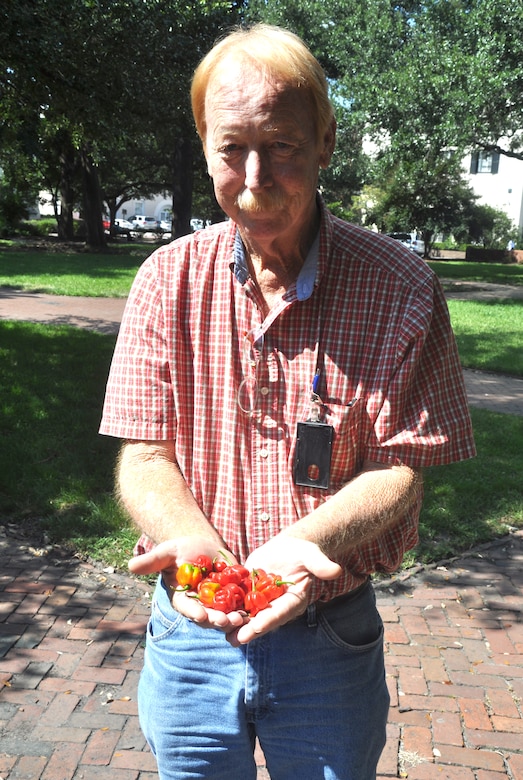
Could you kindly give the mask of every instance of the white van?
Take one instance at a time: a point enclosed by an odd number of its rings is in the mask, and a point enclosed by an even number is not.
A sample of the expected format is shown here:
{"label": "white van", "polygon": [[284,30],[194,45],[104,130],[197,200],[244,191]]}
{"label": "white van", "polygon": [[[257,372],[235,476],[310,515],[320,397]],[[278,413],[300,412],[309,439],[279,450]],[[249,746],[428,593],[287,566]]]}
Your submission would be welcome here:
{"label": "white van", "polygon": [[385,234],[399,241],[405,246],[419,255],[424,256],[424,241],[420,239],[416,233],[410,233],[393,232]]}
{"label": "white van", "polygon": [[148,230],[153,231],[157,231],[159,227],[159,223],[155,218],[147,216],[141,215],[135,215],[131,221],[135,229],[146,231]]}

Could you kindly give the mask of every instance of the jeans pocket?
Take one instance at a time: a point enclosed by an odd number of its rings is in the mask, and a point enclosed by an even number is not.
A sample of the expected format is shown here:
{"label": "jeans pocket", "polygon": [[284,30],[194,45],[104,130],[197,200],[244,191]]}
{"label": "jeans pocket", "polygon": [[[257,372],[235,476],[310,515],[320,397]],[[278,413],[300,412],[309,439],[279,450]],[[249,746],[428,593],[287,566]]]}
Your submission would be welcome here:
{"label": "jeans pocket", "polygon": [[152,602],[151,613],[147,628],[147,638],[156,643],[168,637],[176,630],[183,620],[183,616],[173,608],[169,603],[160,605],[156,597]]}
{"label": "jeans pocket", "polygon": [[331,642],[352,652],[362,652],[373,648],[383,642],[383,624],[375,602],[375,595],[371,585],[367,583],[353,599],[341,597],[340,601],[334,599],[332,603],[328,602],[319,609],[317,615],[318,624],[322,629]]}

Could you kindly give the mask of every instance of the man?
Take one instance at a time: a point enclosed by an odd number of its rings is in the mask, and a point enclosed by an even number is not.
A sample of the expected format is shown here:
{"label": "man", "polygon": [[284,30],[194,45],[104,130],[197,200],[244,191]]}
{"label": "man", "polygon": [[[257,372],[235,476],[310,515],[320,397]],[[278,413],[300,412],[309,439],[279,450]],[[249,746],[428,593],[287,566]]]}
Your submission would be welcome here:
{"label": "man", "polygon": [[[288,31],[262,25],[232,33],[211,51],[196,70],[192,90],[193,111],[219,204],[231,220],[178,240],[154,253],[140,269],[127,305],[112,366],[101,432],[125,439],[118,466],[118,487],[123,504],[144,534],[130,568],[135,573],[161,572],[154,599],[139,693],[140,719],[163,779],[201,778],[250,780],[257,776],[252,747],[259,738],[272,780],[331,778],[371,780],[384,744],[388,702],[384,671],[382,628],[368,576],[374,571],[393,571],[416,541],[423,467],[472,457],[474,449],[459,361],[442,292],[428,266],[395,241],[346,224],[329,214],[317,193],[318,171],[328,165],[335,145],[335,122],[322,69],[302,42]],[[276,572],[291,583],[287,592],[255,616],[206,608],[198,601],[174,590],[177,567],[203,553],[214,559],[221,551],[250,568]]]}

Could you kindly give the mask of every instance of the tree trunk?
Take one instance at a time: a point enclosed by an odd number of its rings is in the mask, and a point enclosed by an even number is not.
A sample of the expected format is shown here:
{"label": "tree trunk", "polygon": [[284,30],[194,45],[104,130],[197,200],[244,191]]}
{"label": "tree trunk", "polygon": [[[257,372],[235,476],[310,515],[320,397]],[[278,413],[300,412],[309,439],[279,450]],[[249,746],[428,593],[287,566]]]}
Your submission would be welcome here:
{"label": "tree trunk", "polygon": [[75,151],[72,145],[65,145],[59,155],[60,171],[59,191],[60,193],[60,210],[56,214],[58,229],[58,235],[61,240],[74,240],[73,214],[74,200],[74,188],[73,184],[76,164],[75,155]]}
{"label": "tree trunk", "polygon": [[193,153],[191,140],[186,138],[177,140],[174,156],[173,187],[173,209],[174,237],[176,238],[191,233],[190,221],[192,213],[193,169]]}
{"label": "tree trunk", "polygon": [[100,183],[97,169],[87,149],[82,149],[80,155],[82,170],[83,194],[83,202],[84,218],[86,230],[86,238],[88,246],[94,249],[100,249],[106,247],[106,237],[104,231],[102,219],[102,208],[103,204]]}

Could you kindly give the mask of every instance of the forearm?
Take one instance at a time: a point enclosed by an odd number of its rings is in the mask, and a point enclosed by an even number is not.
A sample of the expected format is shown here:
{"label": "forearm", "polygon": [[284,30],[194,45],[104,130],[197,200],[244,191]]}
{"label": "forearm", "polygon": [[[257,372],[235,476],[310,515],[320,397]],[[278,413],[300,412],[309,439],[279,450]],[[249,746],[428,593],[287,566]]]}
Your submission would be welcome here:
{"label": "forearm", "polygon": [[131,441],[123,445],[118,462],[116,483],[120,501],[139,529],[157,543],[182,537],[197,536],[206,538],[217,549],[223,546],[223,540],[201,511],[183,477],[176,462],[173,442],[149,442]]}
{"label": "forearm", "polygon": [[331,560],[337,560],[352,549],[365,542],[371,541],[397,522],[406,511],[419,499],[422,488],[422,471],[405,466],[383,467],[371,462],[365,464],[363,470],[333,496],[314,511],[287,529],[283,533],[292,537],[305,539],[314,542]]}

